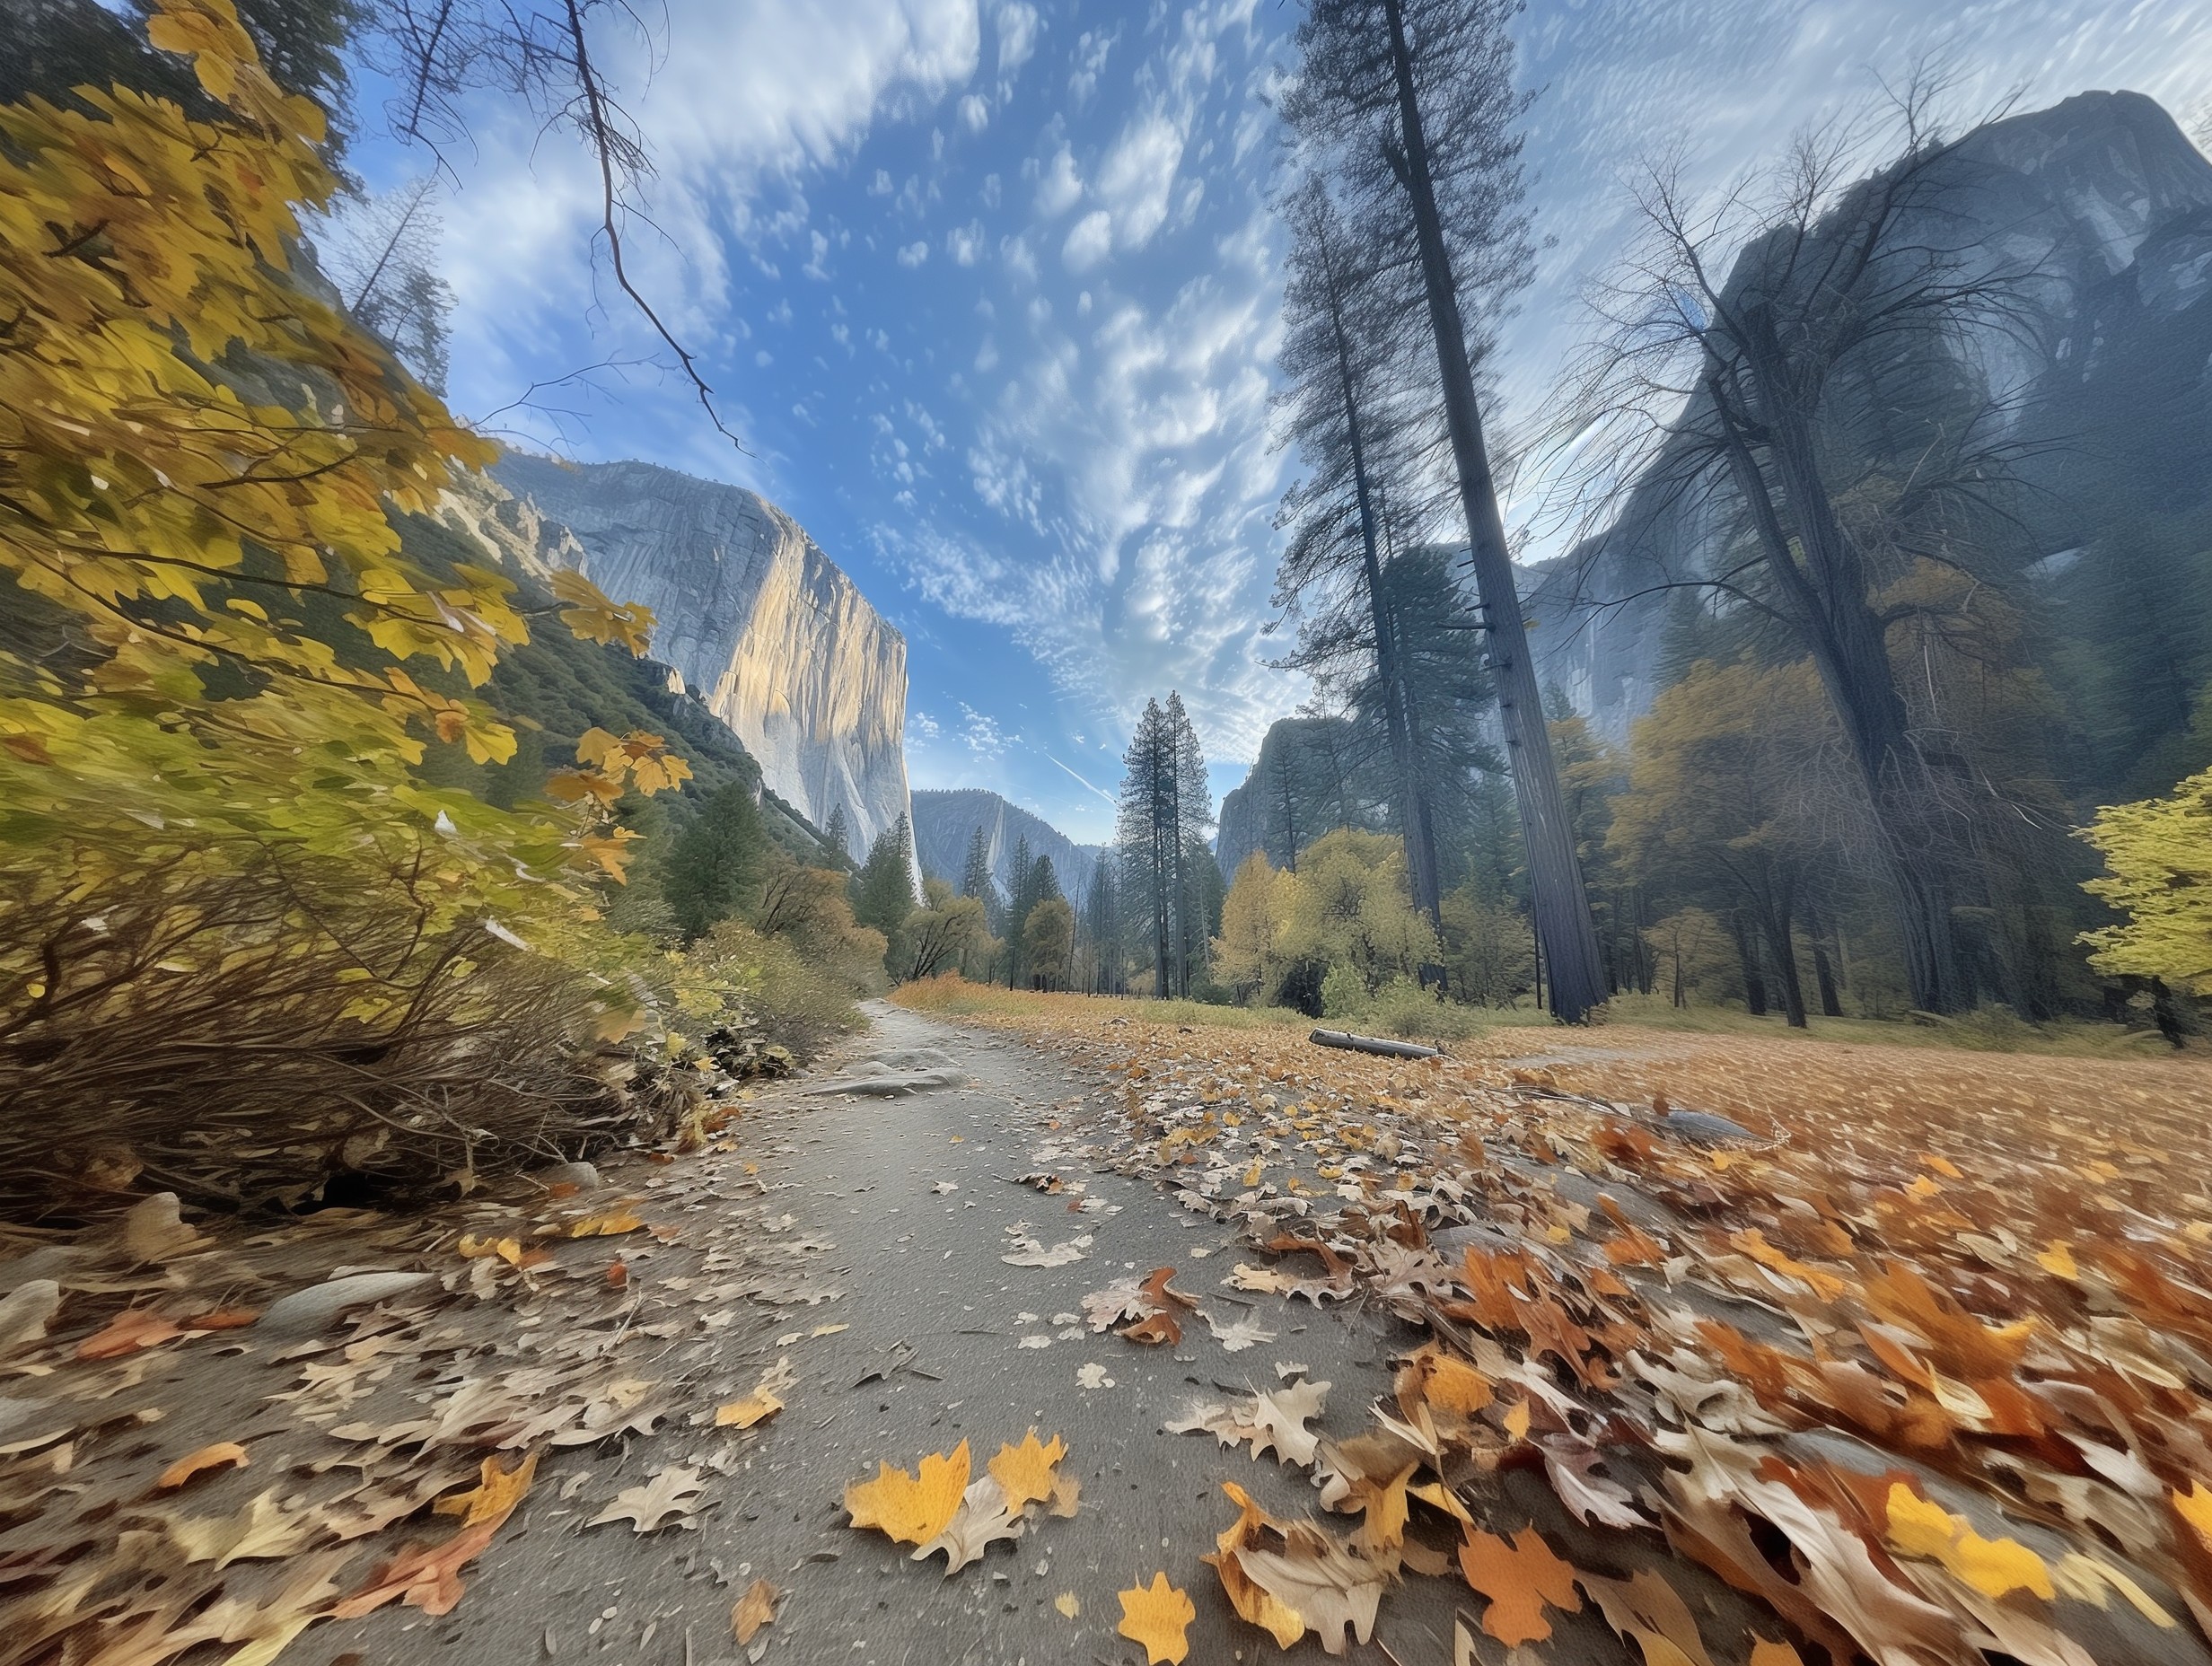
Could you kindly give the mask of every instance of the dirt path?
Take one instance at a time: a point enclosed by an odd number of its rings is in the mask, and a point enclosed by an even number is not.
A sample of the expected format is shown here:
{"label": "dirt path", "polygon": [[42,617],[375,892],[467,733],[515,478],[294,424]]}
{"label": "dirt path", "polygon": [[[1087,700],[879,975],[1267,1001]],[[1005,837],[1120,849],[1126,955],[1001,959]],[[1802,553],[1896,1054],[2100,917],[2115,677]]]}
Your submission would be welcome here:
{"label": "dirt path", "polygon": [[[1322,1427],[1352,1434],[1387,1379],[1390,1320],[1220,1289],[1233,1262],[1232,1230],[1174,1206],[1153,1183],[1086,1175],[1088,1209],[1019,1183],[1057,1117],[1073,1129],[1084,1088],[1031,1048],[878,1006],[873,1032],[812,1080],[868,1057],[937,1048],[971,1083],[889,1098],[825,1094],[801,1082],[750,1109],[734,1153],[688,1160],[737,1174],[757,1162],[769,1223],[817,1252],[832,1301],[783,1310],[773,1334],[733,1339],[720,1375],[742,1376],[779,1337],[797,1377],[782,1414],[750,1435],[677,1424],[610,1451],[556,1454],[447,1618],[383,1614],[315,1631],[295,1646],[302,1661],[584,1660],[636,1665],[733,1658],[729,1608],[755,1576],[788,1590],[761,1658],[859,1666],[1143,1659],[1116,1631],[1119,1591],[1164,1568],[1195,1600],[1194,1661],[1249,1660],[1265,1639],[1234,1621],[1198,1556],[1233,1514],[1218,1483],[1235,1478],[1271,1508],[1299,1514],[1313,1507],[1304,1475],[1160,1427],[1194,1397],[1277,1387],[1278,1361],[1334,1384]],[[1065,1437],[1084,1492],[1074,1519],[1049,1520],[949,1579],[879,1535],[851,1530],[838,1504],[847,1483],[970,1440],[977,1460],[1031,1428]],[[1277,1338],[1229,1355],[1197,1323],[1179,1348],[1139,1348],[1078,1324],[1081,1297],[1115,1279],[1163,1266],[1224,1320],[1250,1318]],[[710,1488],[693,1526],[637,1536],[624,1523],[578,1530],[605,1498],[673,1463],[702,1469]],[[1403,1661],[1449,1659],[1448,1604],[1395,1604],[1376,1634]],[[1055,1267],[1009,1267],[1000,1259],[1024,1234],[1049,1246],[1089,1236],[1085,1258]],[[726,1477],[711,1472],[716,1451],[745,1452]],[[629,1275],[648,1289],[657,1272],[649,1255]],[[1375,1646],[1351,1658],[1390,1660]]]}

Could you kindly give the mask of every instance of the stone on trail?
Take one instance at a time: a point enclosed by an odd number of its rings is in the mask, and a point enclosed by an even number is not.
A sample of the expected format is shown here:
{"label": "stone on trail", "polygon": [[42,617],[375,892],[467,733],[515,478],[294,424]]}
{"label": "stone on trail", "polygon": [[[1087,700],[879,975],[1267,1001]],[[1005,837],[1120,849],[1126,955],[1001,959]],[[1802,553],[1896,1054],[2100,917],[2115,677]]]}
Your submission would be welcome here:
{"label": "stone on trail", "polygon": [[1711,1113],[1698,1111],[1671,1110],[1657,1119],[1656,1126],[1666,1134],[1698,1144],[1710,1144],[1730,1140],[1758,1141],[1762,1137],[1729,1118]]}
{"label": "stone on trail", "polygon": [[852,1063],[843,1074],[815,1084],[812,1092],[888,1097],[961,1085],[968,1077],[948,1055],[936,1048],[918,1048],[884,1052]]}
{"label": "stone on trail", "polygon": [[603,1188],[604,1182],[595,1164],[584,1161],[574,1161],[561,1163],[536,1172],[531,1178],[543,1186],[573,1185],[580,1191],[592,1191]]}
{"label": "stone on trail", "polygon": [[60,1285],[53,1278],[36,1278],[23,1281],[0,1302],[0,1349],[43,1338],[60,1306]]}
{"label": "stone on trail", "polygon": [[262,1332],[312,1333],[347,1310],[419,1290],[435,1283],[432,1273],[388,1271],[351,1274],[292,1293],[269,1305],[257,1327]]}

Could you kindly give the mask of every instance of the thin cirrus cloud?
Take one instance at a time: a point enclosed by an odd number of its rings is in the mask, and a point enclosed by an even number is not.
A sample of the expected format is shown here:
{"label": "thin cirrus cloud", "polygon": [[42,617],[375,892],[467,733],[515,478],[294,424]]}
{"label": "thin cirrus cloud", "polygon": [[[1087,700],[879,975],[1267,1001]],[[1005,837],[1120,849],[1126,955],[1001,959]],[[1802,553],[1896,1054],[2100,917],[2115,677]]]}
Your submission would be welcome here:
{"label": "thin cirrus cloud", "polygon": [[[1272,512],[1295,463],[1268,443],[1280,241],[1266,204],[1277,157],[1266,95],[1286,66],[1295,10],[1233,0],[1121,13],[1063,0],[669,0],[666,56],[650,78],[619,66],[655,153],[651,226],[632,227],[633,269],[709,370],[752,455],[737,457],[693,415],[682,384],[636,372],[577,451],[643,456],[758,486],[794,513],[908,634],[917,704],[988,717],[997,750],[987,760],[961,727],[922,746],[926,773],[983,769],[1095,835],[1098,803],[1048,756],[1086,757],[1153,696],[1181,688],[1213,758],[1242,758],[1304,693],[1262,632],[1277,540]],[[1669,0],[1628,7],[1535,0],[1516,23],[1526,80],[1543,88],[1528,124],[1540,276],[1505,327],[1495,423],[1505,433],[1539,416],[1556,369],[1586,327],[1576,296],[1626,244],[1625,179],[1648,147],[1681,142],[1697,180],[1711,185],[1780,150],[1796,127],[1860,103],[1924,53],[1946,55],[1966,110],[2016,87],[2030,108],[2092,87],[2135,87],[2187,113],[2212,83],[2212,51],[2197,0],[1996,0],[1969,11],[1887,0]],[[597,192],[583,160],[492,113],[449,214],[448,276],[459,294],[452,386],[463,409],[492,409],[526,382],[651,342],[587,256]]]}

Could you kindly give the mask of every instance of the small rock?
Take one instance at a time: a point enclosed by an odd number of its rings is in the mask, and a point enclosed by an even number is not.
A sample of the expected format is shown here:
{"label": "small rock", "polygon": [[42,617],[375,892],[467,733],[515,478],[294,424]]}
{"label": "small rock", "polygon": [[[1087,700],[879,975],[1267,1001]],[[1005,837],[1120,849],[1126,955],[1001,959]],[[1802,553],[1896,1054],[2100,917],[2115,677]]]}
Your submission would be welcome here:
{"label": "small rock", "polygon": [[264,1334],[279,1331],[305,1334],[315,1331],[348,1309],[408,1293],[435,1283],[431,1273],[387,1271],[353,1274],[294,1292],[272,1303],[261,1317],[257,1329]]}
{"label": "small rock", "polygon": [[1710,1113],[1697,1111],[1670,1110],[1657,1119],[1657,1126],[1668,1135],[1699,1144],[1708,1144],[1730,1140],[1756,1141],[1761,1137],[1731,1119]]}
{"label": "small rock", "polygon": [[59,1283],[49,1277],[22,1281],[5,1299],[0,1299],[0,1347],[11,1347],[44,1337],[59,1308],[61,1297]]}
{"label": "small rock", "polygon": [[605,1183],[594,1164],[583,1161],[574,1161],[561,1163],[538,1172],[533,1178],[544,1186],[574,1185],[581,1191],[591,1191],[601,1188]]}
{"label": "small rock", "polygon": [[125,1214],[122,1224],[122,1243],[131,1260],[141,1265],[159,1262],[198,1248],[205,1240],[198,1232],[181,1222],[178,1194],[165,1191],[145,1197]]}

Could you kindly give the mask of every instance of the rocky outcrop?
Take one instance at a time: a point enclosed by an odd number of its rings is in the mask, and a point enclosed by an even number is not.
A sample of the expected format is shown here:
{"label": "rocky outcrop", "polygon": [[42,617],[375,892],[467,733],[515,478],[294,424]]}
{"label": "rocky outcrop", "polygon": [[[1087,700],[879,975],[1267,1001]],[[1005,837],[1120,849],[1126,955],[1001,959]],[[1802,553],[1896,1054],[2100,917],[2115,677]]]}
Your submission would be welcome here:
{"label": "rocky outcrop", "polygon": [[1011,895],[1014,886],[1013,858],[1018,842],[1026,839],[1031,856],[1049,856],[1063,893],[1080,905],[1103,847],[1076,844],[1045,821],[993,792],[980,789],[917,790],[912,795],[916,855],[923,874],[956,886],[962,881],[968,851],[976,828],[982,828],[988,841],[992,877],[1002,898]]}
{"label": "rocky outcrop", "polygon": [[[2202,504],[2212,479],[2212,166],[2153,100],[2130,92],[2085,92],[2051,108],[1986,125],[1961,145],[1927,239],[1931,246],[1967,250],[1962,287],[1987,273],[2009,273],[2004,312],[1958,345],[1971,374],[2008,409],[2031,501],[2025,583],[2042,585],[2066,573],[2100,514],[2115,506],[2167,513]],[[1628,492],[1611,526],[1568,555],[1525,574],[1523,592],[1540,680],[1559,686],[1609,738],[1620,741],[1672,673],[1669,642],[1692,598],[1670,583],[1708,573],[1734,529],[1725,502],[1674,486],[1664,457]]]}
{"label": "rocky outcrop", "polygon": [[494,466],[493,478],[535,513],[522,517],[544,559],[577,567],[614,600],[643,603],[654,611],[653,653],[736,735],[760,766],[766,785],[821,829],[842,809],[850,855],[864,855],[873,838],[910,809],[903,749],[907,687],[906,643],[794,521],[759,495],[639,461],[575,466],[514,452]]}

